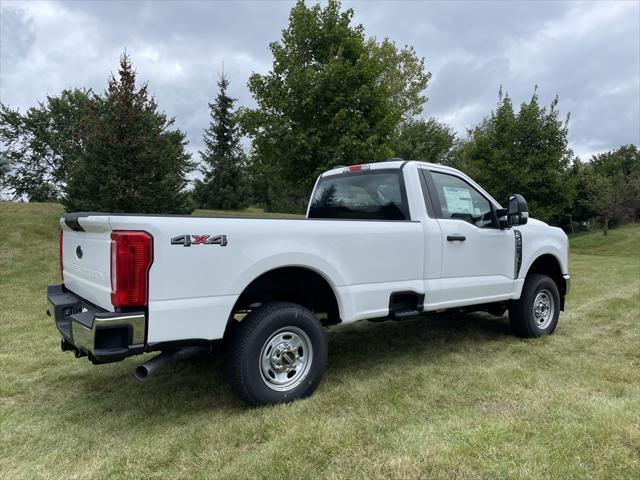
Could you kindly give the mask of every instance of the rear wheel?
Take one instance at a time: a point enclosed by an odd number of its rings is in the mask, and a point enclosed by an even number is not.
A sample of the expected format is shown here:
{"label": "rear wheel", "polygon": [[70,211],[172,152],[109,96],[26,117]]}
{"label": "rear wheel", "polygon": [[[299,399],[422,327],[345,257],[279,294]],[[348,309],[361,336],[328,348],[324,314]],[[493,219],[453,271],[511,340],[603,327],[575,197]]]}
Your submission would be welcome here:
{"label": "rear wheel", "polygon": [[534,338],[553,333],[557,325],[560,309],[560,295],[557,285],[551,277],[538,274],[532,274],[526,277],[520,299],[512,304],[509,310],[510,327],[516,335],[525,338]]}
{"label": "rear wheel", "polygon": [[247,315],[232,331],[226,354],[229,380],[234,391],[242,400],[251,405],[274,404],[288,402],[311,395],[319,384],[326,367],[328,349],[326,337],[323,327],[311,311],[299,305],[286,302],[274,302],[264,304]]}

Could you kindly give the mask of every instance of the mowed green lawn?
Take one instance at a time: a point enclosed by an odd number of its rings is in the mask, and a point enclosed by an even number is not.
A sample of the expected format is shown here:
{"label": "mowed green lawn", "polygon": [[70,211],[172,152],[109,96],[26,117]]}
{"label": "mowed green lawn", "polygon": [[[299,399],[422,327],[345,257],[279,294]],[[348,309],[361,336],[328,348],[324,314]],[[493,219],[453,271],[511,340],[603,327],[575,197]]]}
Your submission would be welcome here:
{"label": "mowed green lawn", "polygon": [[0,478],[262,478],[266,479],[371,478],[502,479],[640,478],[640,227],[612,230],[607,238],[598,233],[576,237],[572,243],[571,262],[572,290],[555,336],[534,340],[519,340],[509,334],[506,318],[475,315],[381,323],[362,322],[329,330],[330,359],[325,378],[312,398],[287,405],[252,410],[237,400],[225,382],[221,358],[201,358],[173,365],[141,383],[132,374],[141,357],[99,367],[60,351],[58,333],[46,313],[45,287],[58,281],[57,223],[62,210],[57,204],[0,204]]}

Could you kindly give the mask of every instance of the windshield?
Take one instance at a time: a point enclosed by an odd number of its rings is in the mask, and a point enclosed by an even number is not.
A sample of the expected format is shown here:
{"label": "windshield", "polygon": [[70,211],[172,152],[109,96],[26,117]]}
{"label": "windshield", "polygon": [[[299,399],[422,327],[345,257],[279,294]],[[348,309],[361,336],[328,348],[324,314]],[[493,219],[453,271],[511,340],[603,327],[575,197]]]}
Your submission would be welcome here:
{"label": "windshield", "polygon": [[353,219],[386,220],[408,220],[409,216],[402,178],[400,171],[377,170],[379,171],[346,173],[320,179],[313,196],[309,211],[309,218],[330,218]]}

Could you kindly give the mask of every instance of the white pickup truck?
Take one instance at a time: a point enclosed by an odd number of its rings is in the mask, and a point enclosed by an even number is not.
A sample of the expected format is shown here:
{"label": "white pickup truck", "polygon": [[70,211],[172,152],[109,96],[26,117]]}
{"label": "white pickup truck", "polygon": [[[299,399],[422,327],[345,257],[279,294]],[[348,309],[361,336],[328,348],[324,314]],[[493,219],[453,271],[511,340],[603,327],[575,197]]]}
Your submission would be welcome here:
{"label": "white pickup truck", "polygon": [[229,378],[234,391],[247,403],[254,405],[285,402],[311,395],[318,385],[326,367],[328,348],[323,326],[345,324],[361,320],[399,320],[448,309],[461,311],[484,310],[500,316],[508,310],[511,328],[520,337],[536,337],[553,333],[569,289],[568,240],[563,231],[528,217],[526,202],[520,195],[509,196],[507,210],[464,173],[445,166],[413,161],[394,161],[335,168],[318,177],[305,219],[218,218],[186,216],[73,213],[61,217],[60,264],[63,284],[48,286],[48,308],[62,337],[61,347],[98,363],[118,361],[132,355],[155,351],[163,353],[135,370],[141,379],[161,364],[207,351],[215,341],[223,340]]}

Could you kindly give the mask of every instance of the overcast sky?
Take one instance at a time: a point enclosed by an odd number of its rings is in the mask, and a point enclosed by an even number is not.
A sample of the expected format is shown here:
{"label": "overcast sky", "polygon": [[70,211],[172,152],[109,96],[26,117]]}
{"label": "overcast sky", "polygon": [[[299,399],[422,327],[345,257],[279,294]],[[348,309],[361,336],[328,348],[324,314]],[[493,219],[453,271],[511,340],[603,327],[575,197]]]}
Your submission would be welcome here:
{"label": "overcast sky", "polygon": [[[505,2],[431,2],[409,1],[343,2],[356,11],[355,21],[364,25],[367,36],[388,37],[401,45],[413,45],[433,76],[425,93],[429,100],[422,115],[448,122],[461,136],[495,107],[500,84],[518,104],[529,99],[537,83],[542,102],[546,104],[558,93],[560,113],[571,113],[570,140],[573,150],[585,160],[592,154],[630,143],[640,144],[640,1],[628,1],[584,2],[521,1]],[[272,63],[268,43],[279,39],[293,1],[194,2],[116,2],[86,1],[46,2],[1,0],[0,101],[23,110],[50,95],[70,87],[90,87],[101,92],[111,71],[116,71],[120,53],[126,48],[142,81],[147,80],[163,111],[176,118],[176,125],[187,132],[192,152],[201,148],[201,134],[208,121],[207,103],[216,93],[216,76],[223,66],[231,81],[230,93],[239,100],[239,105],[254,105],[245,83],[252,72],[267,73]]]}

